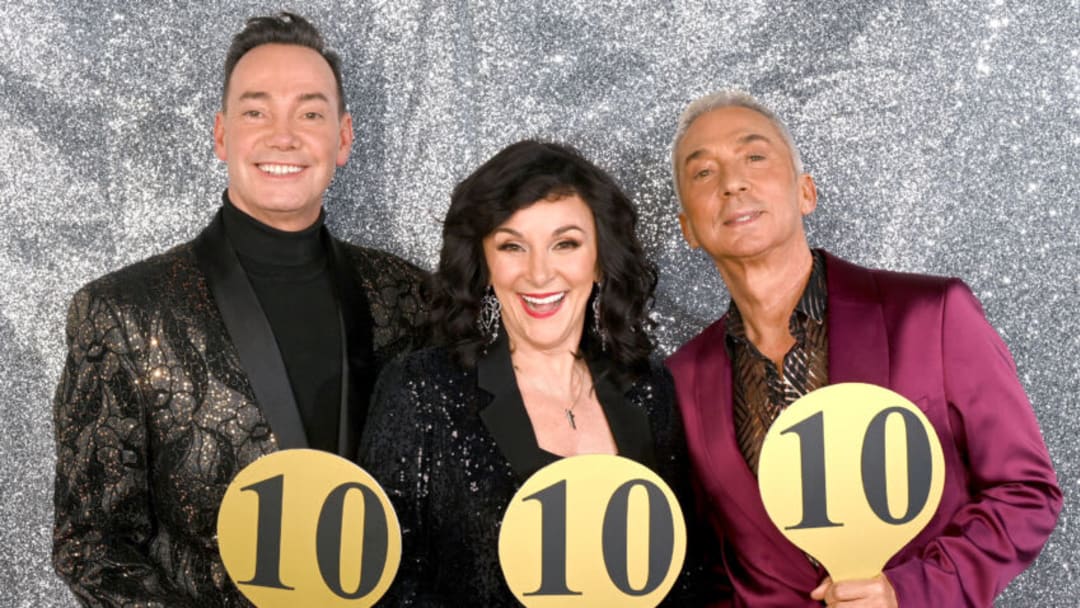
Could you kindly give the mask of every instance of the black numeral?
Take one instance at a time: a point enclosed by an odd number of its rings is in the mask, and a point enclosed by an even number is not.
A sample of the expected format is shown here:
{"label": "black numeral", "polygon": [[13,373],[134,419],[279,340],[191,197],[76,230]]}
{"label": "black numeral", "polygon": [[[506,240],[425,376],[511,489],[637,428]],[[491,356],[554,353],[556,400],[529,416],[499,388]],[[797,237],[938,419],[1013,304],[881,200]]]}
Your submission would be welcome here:
{"label": "black numeral", "polygon": [[[330,493],[321,509],[317,528],[316,551],[320,573],[324,581],[332,592],[345,599],[357,599],[365,596],[375,588],[382,576],[388,551],[388,529],[386,517],[378,498],[370,488],[355,482],[341,484]],[[364,502],[363,550],[361,558],[361,575],[357,590],[351,593],[344,591],[340,579],[340,554],[342,535],[342,521],[346,494],[353,489],[361,491]]]}
{"label": "black numeral", "polygon": [[255,573],[251,580],[238,582],[242,584],[290,590],[294,588],[284,584],[280,579],[281,534],[284,475],[281,474],[242,488],[242,491],[254,491],[258,497],[258,508]]}
{"label": "black numeral", "polygon": [[[657,589],[666,577],[674,558],[675,534],[674,516],[662,489],[646,479],[634,479],[623,484],[615,490],[606,507],[602,525],[602,553],[608,576],[617,589],[631,596],[644,596]],[[583,595],[569,589],[566,580],[566,481],[562,480],[522,500],[536,500],[542,504],[541,531],[541,586],[536,590],[524,596],[549,595]],[[628,570],[628,520],[629,498],[632,489],[639,486],[645,488],[649,506],[649,539],[648,574],[642,589],[634,589],[630,584]]]}
{"label": "black numeral", "polygon": [[581,592],[573,591],[567,587],[566,576],[566,481],[563,480],[527,497],[522,500],[536,500],[540,502],[542,511],[541,530],[541,585],[536,591],[523,594],[527,596],[548,595],[581,595]]}
{"label": "black numeral", "polygon": [[[631,596],[641,596],[649,594],[661,585],[669,570],[674,556],[674,517],[664,494],[655,484],[643,479],[635,479],[625,483],[616,490],[608,504],[603,521],[603,556],[609,577],[619,590]],[[627,566],[628,558],[627,538],[629,499],[631,490],[637,486],[645,488],[648,497],[649,511],[649,528],[648,575],[642,589],[633,589],[630,585]]]}
{"label": "black numeral", "polygon": [[[916,518],[926,505],[930,492],[933,470],[930,442],[925,428],[914,412],[895,406],[881,411],[871,420],[864,434],[860,462],[863,491],[869,505],[878,518],[887,523],[897,525],[906,523]],[[830,520],[827,511],[827,491],[825,471],[825,450],[823,412],[819,412],[781,432],[781,434],[795,433],[800,439],[803,517],[799,523],[784,529],[802,529],[843,526]],[[907,471],[907,510],[899,517],[894,517],[889,509],[887,489],[886,446],[886,425],[889,415],[899,414],[905,425],[905,445],[908,462]]]}
{"label": "black numeral", "polygon": [[[902,524],[911,521],[922,511],[929,497],[932,478],[932,459],[929,439],[923,426],[913,413],[900,407],[892,407],[882,411],[871,420],[864,439],[861,461],[862,482],[865,494],[872,510],[881,520],[891,524]],[[908,460],[907,473],[907,509],[905,514],[899,517],[893,517],[889,509],[887,493],[885,432],[887,419],[892,414],[900,414],[905,426],[906,452]]]}
{"label": "black numeral", "polygon": [[801,465],[803,518],[798,524],[786,527],[786,529],[798,529],[832,527],[838,527],[843,525],[830,521],[827,510],[823,412],[818,412],[784,431],[780,434],[796,433],[800,440],[800,459]]}
{"label": "black numeral", "polygon": [[[369,488],[356,481],[338,485],[325,499],[319,514],[315,542],[319,572],[327,586],[334,594],[345,599],[356,599],[366,596],[376,587],[384,572],[389,542],[389,531],[386,514],[376,494]],[[280,579],[282,517],[284,478],[282,474],[250,485],[241,489],[254,491],[258,496],[256,555],[255,575],[249,581],[240,581],[241,584],[290,590],[295,589],[284,584]],[[363,547],[360,577],[357,589],[352,593],[343,589],[340,573],[343,516],[346,496],[351,489],[360,491],[364,501]]]}

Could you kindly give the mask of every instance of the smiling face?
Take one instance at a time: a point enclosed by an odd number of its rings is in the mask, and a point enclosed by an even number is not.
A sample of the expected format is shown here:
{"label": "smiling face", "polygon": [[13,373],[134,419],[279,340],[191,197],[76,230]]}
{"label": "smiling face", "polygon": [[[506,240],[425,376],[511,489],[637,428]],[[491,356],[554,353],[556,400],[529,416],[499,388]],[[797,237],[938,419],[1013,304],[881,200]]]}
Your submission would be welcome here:
{"label": "smiling face", "polygon": [[595,222],[591,210],[579,196],[571,195],[552,200],[541,200],[519,210],[484,239],[483,247],[491,284],[502,307],[502,319],[513,348],[524,347],[542,351],[577,352],[583,330],[586,305],[594,282],[599,279]]}
{"label": "smiling face", "polygon": [[351,117],[347,114],[339,115],[336,82],[329,64],[314,50],[298,45],[266,44],[247,52],[237,64],[230,78],[224,109],[216,117],[214,129],[215,152],[228,166],[228,194],[233,204],[249,215],[278,229],[296,231],[310,226],[318,217],[323,197],[336,168],[346,163],[353,138]]}
{"label": "smiling face", "polygon": [[776,127],[762,114],[746,108],[734,106],[712,110],[700,116],[691,124],[676,151],[679,192],[683,207],[680,220],[684,236],[692,248],[704,248],[718,265],[729,261],[763,259],[773,255],[787,255],[808,247],[801,218],[816,207],[816,192],[812,178],[806,174],[796,175],[791,153]]}

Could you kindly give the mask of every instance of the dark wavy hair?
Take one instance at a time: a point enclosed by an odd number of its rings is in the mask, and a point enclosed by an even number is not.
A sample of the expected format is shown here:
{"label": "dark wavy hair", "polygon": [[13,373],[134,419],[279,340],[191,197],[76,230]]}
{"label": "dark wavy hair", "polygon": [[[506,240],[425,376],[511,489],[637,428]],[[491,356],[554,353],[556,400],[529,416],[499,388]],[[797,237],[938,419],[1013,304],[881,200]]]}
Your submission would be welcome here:
{"label": "dark wavy hair", "polygon": [[[504,148],[455,187],[443,226],[443,243],[438,267],[429,284],[431,303],[431,330],[436,339],[451,349],[456,359],[465,367],[473,367],[486,346],[488,337],[481,334],[477,324],[482,299],[490,278],[483,249],[483,240],[517,211],[542,200],[551,200],[577,194],[593,213],[597,234],[598,263],[602,279],[600,321],[608,336],[605,355],[614,361],[621,373],[633,376],[645,372],[653,345],[646,332],[651,326],[648,314],[657,280],[656,267],[646,258],[635,232],[637,213],[628,198],[610,176],[570,146],[527,139]],[[578,355],[600,356],[602,344],[592,333],[594,292],[586,306],[585,326]]]}
{"label": "dark wavy hair", "polygon": [[319,53],[328,63],[335,79],[338,98],[338,114],[344,114],[346,110],[341,69],[341,60],[338,54],[329,49],[317,28],[310,22],[301,16],[287,12],[281,12],[275,15],[249,18],[243,29],[233,37],[226,55],[224,70],[224,80],[222,92],[222,108],[225,108],[227,96],[232,74],[241,58],[248,52],[257,47],[267,44],[279,44],[303,46]]}

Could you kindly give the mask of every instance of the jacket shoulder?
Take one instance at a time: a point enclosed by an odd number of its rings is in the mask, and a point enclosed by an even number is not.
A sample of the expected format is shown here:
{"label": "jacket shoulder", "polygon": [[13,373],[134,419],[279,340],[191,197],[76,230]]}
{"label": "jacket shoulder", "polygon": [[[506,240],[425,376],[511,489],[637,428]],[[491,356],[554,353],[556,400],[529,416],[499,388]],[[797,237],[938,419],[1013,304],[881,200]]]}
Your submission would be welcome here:
{"label": "jacket shoulder", "polygon": [[676,374],[685,366],[692,364],[703,350],[718,343],[723,344],[727,316],[726,314],[708,326],[698,334],[679,348],[665,360],[666,366]]}
{"label": "jacket shoulder", "polygon": [[[884,300],[909,297],[942,296],[951,288],[961,287],[967,289],[962,280],[952,277],[889,270],[861,266],[826,253],[826,271],[830,277],[837,272],[842,278],[841,282],[829,279],[830,290],[835,283],[850,287],[858,284],[867,278],[872,281]],[[835,294],[830,291],[830,297],[844,297],[847,293]],[[860,289],[844,289],[857,294]]]}
{"label": "jacket shoulder", "polygon": [[916,295],[943,294],[953,286],[964,284],[962,280],[954,277],[893,271],[881,269],[870,269],[875,281],[883,291],[894,291]]}
{"label": "jacket shoulder", "polygon": [[75,298],[107,299],[118,305],[148,305],[167,301],[177,285],[191,286],[202,283],[202,276],[197,266],[191,242],[186,242],[161,253],[144,259],[108,273],[82,286],[76,293]]}
{"label": "jacket shoulder", "polygon": [[367,272],[372,272],[379,275],[399,278],[412,278],[418,282],[426,278],[428,273],[415,264],[389,252],[373,248],[356,245],[340,239],[336,239],[348,258]]}
{"label": "jacket shoulder", "polygon": [[673,381],[671,373],[663,363],[657,360],[650,360],[648,371],[634,380],[633,386],[633,390],[637,391],[656,392],[662,395],[671,393],[673,385]]}
{"label": "jacket shoulder", "polygon": [[443,381],[465,376],[469,373],[454,361],[449,350],[440,346],[422,348],[399,356],[386,366],[393,373],[399,375],[402,380],[422,382],[423,384],[440,385]]}

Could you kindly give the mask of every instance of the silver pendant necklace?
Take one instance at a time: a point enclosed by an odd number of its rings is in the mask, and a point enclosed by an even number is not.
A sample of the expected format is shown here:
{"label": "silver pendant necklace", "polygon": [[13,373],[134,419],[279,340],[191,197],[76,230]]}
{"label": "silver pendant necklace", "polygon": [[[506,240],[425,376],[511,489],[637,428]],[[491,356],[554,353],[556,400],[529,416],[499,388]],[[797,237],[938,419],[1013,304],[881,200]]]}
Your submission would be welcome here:
{"label": "silver pendant necklace", "polygon": [[[572,430],[577,430],[576,423],[576,419],[573,411],[580,401],[584,391],[584,375],[579,366],[575,365],[571,380],[571,390],[574,395],[569,408],[564,408],[564,412],[566,416],[569,425]],[[573,384],[576,377],[578,386],[576,392],[573,391]]]}
{"label": "silver pendant necklace", "polygon": [[[573,410],[577,407],[585,391],[584,373],[576,363],[572,371],[570,391],[573,395],[570,400],[570,406],[563,408],[568,425],[572,430],[577,431],[576,418]],[[521,370],[517,365],[513,365],[516,374],[520,374]],[[574,390],[575,380],[577,385],[577,391]]]}

